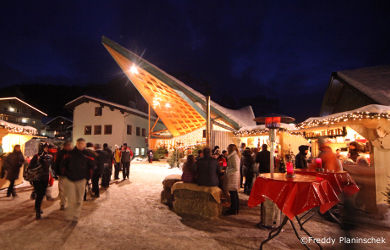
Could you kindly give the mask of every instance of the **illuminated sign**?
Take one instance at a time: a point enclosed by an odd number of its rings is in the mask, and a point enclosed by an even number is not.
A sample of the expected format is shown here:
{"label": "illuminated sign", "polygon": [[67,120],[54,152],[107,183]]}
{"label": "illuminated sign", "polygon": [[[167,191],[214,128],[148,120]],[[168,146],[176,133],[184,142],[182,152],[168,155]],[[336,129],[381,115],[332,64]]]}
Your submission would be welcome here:
{"label": "illuminated sign", "polygon": [[326,137],[330,138],[335,137],[344,137],[347,135],[347,131],[345,127],[340,128],[330,129],[317,131],[309,132],[304,132],[304,135],[306,139],[314,139],[320,137]]}

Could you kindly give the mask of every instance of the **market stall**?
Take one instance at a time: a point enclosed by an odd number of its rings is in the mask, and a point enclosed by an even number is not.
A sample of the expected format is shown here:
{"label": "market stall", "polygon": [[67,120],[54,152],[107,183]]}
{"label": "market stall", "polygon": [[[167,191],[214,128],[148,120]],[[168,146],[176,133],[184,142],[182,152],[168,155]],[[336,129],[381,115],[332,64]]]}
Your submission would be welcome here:
{"label": "market stall", "polygon": [[319,152],[319,137],[325,138],[332,150],[337,156],[342,164],[344,170],[350,174],[360,188],[360,192],[353,196],[355,206],[370,213],[377,213],[379,204],[385,204],[385,196],[381,193],[386,191],[387,186],[390,181],[390,152],[390,107],[379,105],[370,105],[354,110],[335,114],[323,117],[310,118],[302,123],[297,125],[298,131],[303,133],[306,139],[310,141],[312,145],[311,152],[313,157],[318,156]]}
{"label": "market stall", "polygon": [[[302,145],[308,145],[308,140],[303,137],[301,133],[297,132],[295,126],[283,123],[281,123],[279,128],[276,133],[275,148],[274,156],[279,160],[282,156],[284,160],[299,153],[298,147]],[[270,145],[269,134],[269,130],[263,125],[258,125],[256,126],[250,126],[241,128],[238,132],[234,132],[234,136],[239,140],[239,144],[245,143],[247,147],[252,148],[260,148],[264,144]]]}
{"label": "market stall", "polygon": [[[1,155],[4,156],[13,151],[13,147],[18,144],[21,145],[21,150],[24,154],[25,147],[25,143],[31,139],[37,134],[37,130],[35,128],[28,126],[23,126],[3,121],[0,121],[0,135]],[[9,185],[9,181],[5,179],[0,179],[0,189],[7,188]],[[15,181],[15,185],[21,184],[23,180],[23,171],[20,171],[19,178]],[[0,161],[0,172],[3,164],[2,161]]]}

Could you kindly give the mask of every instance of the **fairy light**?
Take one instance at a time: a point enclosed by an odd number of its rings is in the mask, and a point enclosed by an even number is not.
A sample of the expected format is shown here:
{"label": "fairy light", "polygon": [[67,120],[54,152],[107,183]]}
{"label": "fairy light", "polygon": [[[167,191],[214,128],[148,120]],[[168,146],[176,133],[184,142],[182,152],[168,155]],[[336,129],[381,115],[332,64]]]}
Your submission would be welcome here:
{"label": "fairy light", "polygon": [[23,134],[30,135],[34,135],[38,134],[37,130],[35,128],[27,126],[21,126],[14,124],[2,121],[0,124],[0,126],[1,126],[8,130],[8,132],[13,133]]}

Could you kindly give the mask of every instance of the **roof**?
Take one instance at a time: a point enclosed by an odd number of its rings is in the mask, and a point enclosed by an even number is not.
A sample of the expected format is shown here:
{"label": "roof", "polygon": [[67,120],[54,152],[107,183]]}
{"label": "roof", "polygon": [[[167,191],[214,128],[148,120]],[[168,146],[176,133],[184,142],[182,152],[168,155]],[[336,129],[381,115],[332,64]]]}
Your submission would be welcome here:
{"label": "roof", "polygon": [[297,125],[297,129],[320,126],[321,125],[330,125],[338,122],[342,122],[346,121],[350,119],[366,119],[381,118],[390,119],[390,106],[387,106],[375,104],[371,104],[360,108],[349,111],[337,113],[330,115],[322,117],[312,117]]}
{"label": "roof", "polygon": [[74,122],[70,119],[62,116],[58,116],[54,118],[45,124],[48,124],[54,121],[59,118],[61,118],[68,121],[73,123]]}
{"label": "roof", "polygon": [[29,104],[16,97],[3,97],[5,98],[0,98],[0,102],[2,100],[17,100],[22,103],[31,108],[37,111],[42,114],[42,115],[47,116],[47,114],[43,112]]}
{"label": "roof", "polygon": [[[258,125],[254,126],[249,126],[243,127],[238,131],[244,131],[261,130],[266,129],[265,125]],[[290,131],[292,131],[296,130],[296,127],[293,125],[288,124],[284,123],[280,123],[280,128],[284,128]]]}
{"label": "roof", "polygon": [[336,72],[337,76],[373,100],[379,104],[386,105],[390,105],[390,65],[383,65],[385,66],[380,66],[350,70],[340,71]]}
{"label": "roof", "polygon": [[134,114],[140,116],[144,118],[148,118],[148,114],[138,110],[122,105],[111,102],[105,100],[90,96],[86,95],[83,95],[69,102],[65,105],[65,108],[69,109],[73,109],[77,106],[85,102],[89,101],[104,105],[114,109],[117,109],[123,112]]}
{"label": "roof", "polygon": [[25,134],[29,135],[33,135],[38,134],[38,132],[36,128],[29,126],[24,126],[11,123],[1,120],[0,121],[0,126],[4,127],[5,128],[11,133]]}
{"label": "roof", "polygon": [[[103,44],[137,89],[147,102],[152,105],[154,110],[174,136],[182,135],[193,131],[205,125],[205,113],[196,103],[197,102],[205,106],[206,101],[206,97],[142,58],[107,38],[103,36]],[[211,112],[221,118],[236,129],[246,125],[254,125],[254,115],[251,108],[245,108],[237,112],[224,108],[211,100]],[[239,119],[237,115],[242,112],[243,112]]]}

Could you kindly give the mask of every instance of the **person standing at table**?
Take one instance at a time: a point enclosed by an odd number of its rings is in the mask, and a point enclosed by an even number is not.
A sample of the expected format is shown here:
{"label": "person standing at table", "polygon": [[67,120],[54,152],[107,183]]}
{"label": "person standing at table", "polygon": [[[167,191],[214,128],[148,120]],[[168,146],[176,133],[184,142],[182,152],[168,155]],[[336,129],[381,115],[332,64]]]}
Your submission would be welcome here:
{"label": "person standing at table", "polygon": [[332,150],[323,138],[319,138],[319,142],[320,146],[319,150],[320,150],[319,158],[323,159],[322,160],[322,166],[325,171],[339,172],[343,170],[342,167],[341,162],[336,158],[336,154],[333,153]]}
{"label": "person standing at table", "polygon": [[240,161],[241,155],[236,145],[231,143],[228,148],[227,166],[223,181],[225,190],[229,191],[231,201],[231,205],[229,209],[226,214],[229,215],[235,215],[239,213],[239,201],[238,192],[240,185]]}
{"label": "person standing at table", "polygon": [[309,146],[302,145],[300,146],[299,147],[299,152],[296,156],[295,160],[296,168],[302,169],[306,169],[308,168],[307,163],[306,157],[308,153]]}
{"label": "person standing at table", "polygon": [[253,179],[255,171],[255,162],[253,158],[250,150],[244,150],[243,153],[241,160],[241,163],[243,170],[245,178],[244,190],[244,194],[245,193],[249,196],[251,192]]}
{"label": "person standing at table", "polygon": [[7,173],[6,175],[6,179],[10,181],[10,184],[7,191],[7,197],[13,196],[13,197],[17,196],[17,195],[14,188],[15,179],[16,181],[19,177],[20,169],[25,161],[25,159],[22,152],[21,151],[20,145],[18,145],[18,144],[14,146],[14,148],[13,152],[8,155],[4,163],[4,167]]}
{"label": "person standing at table", "polygon": [[121,162],[123,166],[123,170],[122,172],[123,176],[123,180],[127,179],[125,178],[129,179],[130,171],[130,163],[133,156],[133,153],[130,148],[127,147],[127,143],[124,143],[121,152]]}
{"label": "person standing at table", "polygon": [[256,157],[256,163],[259,163],[259,172],[260,174],[265,173],[270,173],[270,153],[267,149],[267,144],[263,144],[262,147],[262,151],[259,152]]}

